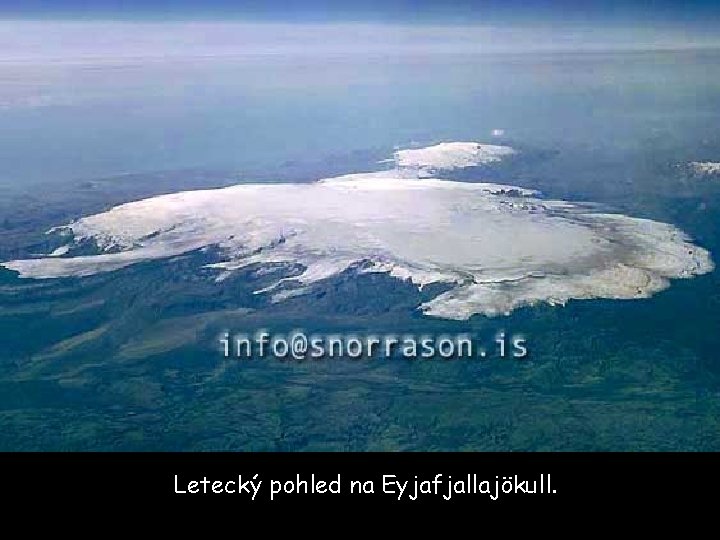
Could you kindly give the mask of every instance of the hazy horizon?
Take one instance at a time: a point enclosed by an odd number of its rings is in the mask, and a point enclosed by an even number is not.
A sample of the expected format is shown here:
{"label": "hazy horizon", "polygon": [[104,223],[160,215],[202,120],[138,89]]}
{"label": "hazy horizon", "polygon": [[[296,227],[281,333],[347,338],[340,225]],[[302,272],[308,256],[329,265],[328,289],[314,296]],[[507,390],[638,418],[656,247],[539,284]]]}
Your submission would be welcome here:
{"label": "hazy horizon", "polygon": [[0,20],[0,63],[47,61],[70,63],[74,61],[105,58],[109,60],[137,59],[216,58],[259,55],[313,56],[318,55],[385,55],[467,54],[471,55],[507,53],[666,50],[720,47],[720,39],[716,32],[688,31],[680,27],[557,25],[503,25],[471,24],[467,25],[351,22],[293,23],[274,21],[187,21],[47,20]]}

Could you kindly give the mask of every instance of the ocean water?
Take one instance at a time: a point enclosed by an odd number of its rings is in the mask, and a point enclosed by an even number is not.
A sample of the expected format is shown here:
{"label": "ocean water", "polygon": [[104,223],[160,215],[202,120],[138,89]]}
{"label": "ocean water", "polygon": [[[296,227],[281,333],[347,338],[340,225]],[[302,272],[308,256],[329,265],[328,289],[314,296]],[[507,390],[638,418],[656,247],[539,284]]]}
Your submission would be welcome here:
{"label": "ocean water", "polygon": [[[695,450],[720,449],[719,283],[715,272],[681,281],[647,300],[574,300],[564,307],[541,305],[519,309],[506,317],[450,321],[423,317],[415,308],[432,293],[384,276],[346,273],[333,277],[315,294],[272,305],[254,295],[256,276],[244,270],[217,285],[203,268],[211,254],[196,252],[167,261],[150,261],[106,274],[55,280],[24,280],[0,268],[0,449],[7,450],[442,450]],[[550,198],[592,202],[624,214],[667,222],[679,227],[716,258],[720,250],[720,177],[695,175],[686,164],[695,161],[720,161],[720,51],[709,50],[465,53],[404,51],[400,53],[269,55],[103,62],[5,62],[0,64],[0,218],[3,261],[46,249],[45,229],[120,203],[160,193],[258,180],[301,181],[376,168],[396,147],[465,140],[511,145],[524,157],[508,166],[456,173],[463,180],[482,179],[540,190]],[[330,360],[311,362],[229,361],[216,354],[217,336],[223,329],[288,331],[298,327],[321,333],[469,333],[486,337],[502,331],[524,335],[531,351],[526,360]]]}

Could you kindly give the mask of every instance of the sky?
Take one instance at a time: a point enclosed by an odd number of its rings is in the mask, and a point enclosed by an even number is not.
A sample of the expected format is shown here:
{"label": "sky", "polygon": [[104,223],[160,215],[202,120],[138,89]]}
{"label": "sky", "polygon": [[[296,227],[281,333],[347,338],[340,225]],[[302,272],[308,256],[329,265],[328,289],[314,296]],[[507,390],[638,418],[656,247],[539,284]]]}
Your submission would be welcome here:
{"label": "sky", "polygon": [[633,25],[648,24],[685,24],[707,26],[720,22],[720,2],[714,0],[583,0],[357,0],[350,2],[338,0],[101,0],[1,0],[0,5],[0,18],[19,18],[183,19],[228,19],[317,22],[321,21],[410,22],[456,23],[543,22],[597,23],[608,22]]}

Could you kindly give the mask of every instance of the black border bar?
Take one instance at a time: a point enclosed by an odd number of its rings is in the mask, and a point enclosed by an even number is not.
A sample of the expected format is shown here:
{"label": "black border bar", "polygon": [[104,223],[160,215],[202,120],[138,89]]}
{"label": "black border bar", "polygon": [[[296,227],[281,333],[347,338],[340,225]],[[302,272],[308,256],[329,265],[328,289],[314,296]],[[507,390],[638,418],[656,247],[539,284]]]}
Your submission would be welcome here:
{"label": "black border bar", "polygon": [[[356,510],[360,507],[411,508],[482,508],[486,510],[585,510],[589,508],[624,509],[650,506],[674,508],[691,506],[695,509],[716,506],[715,491],[720,484],[719,454],[708,453],[467,453],[0,453],[3,489],[11,494],[9,506],[43,502],[58,504],[99,504],[111,507],[115,502],[195,508],[228,506],[245,511],[261,507],[286,508],[341,508]],[[407,482],[402,496],[397,482]],[[270,497],[273,487],[279,492]]]}

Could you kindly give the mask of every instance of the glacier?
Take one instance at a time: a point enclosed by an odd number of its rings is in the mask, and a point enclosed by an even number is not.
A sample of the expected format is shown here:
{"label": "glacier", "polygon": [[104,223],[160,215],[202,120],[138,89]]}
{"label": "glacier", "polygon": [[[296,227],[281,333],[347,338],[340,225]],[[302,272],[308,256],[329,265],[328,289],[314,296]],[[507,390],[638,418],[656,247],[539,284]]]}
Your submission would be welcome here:
{"label": "glacier", "polygon": [[[532,189],[482,182],[461,182],[442,178],[442,171],[495,163],[518,153],[510,147],[467,142],[453,142],[395,152],[393,170],[352,174],[305,183],[247,183],[224,188],[179,192],[124,204],[52,229],[68,236],[66,244],[49,255],[0,263],[23,278],[44,279],[87,276],[115,270],[143,261],[168,258],[211,246],[218,247],[222,258],[211,265],[220,281],[236,270],[253,266],[287,268],[286,274],[256,293],[278,302],[305,294],[322,281],[349,270],[359,273],[383,273],[421,288],[434,283],[446,284],[445,290],[418,307],[425,315],[461,321],[477,314],[492,316],[506,314],[519,307],[541,303],[560,305],[577,298],[644,299],[668,287],[673,278],[688,278],[709,272],[715,268],[710,254],[672,224],[604,212],[589,204],[546,199]],[[98,254],[74,254],[87,241],[95,242]]]}
{"label": "glacier", "polygon": [[690,162],[690,166],[693,172],[700,175],[706,175],[711,176],[720,174],[720,162],[704,161],[693,161],[695,162]]}

